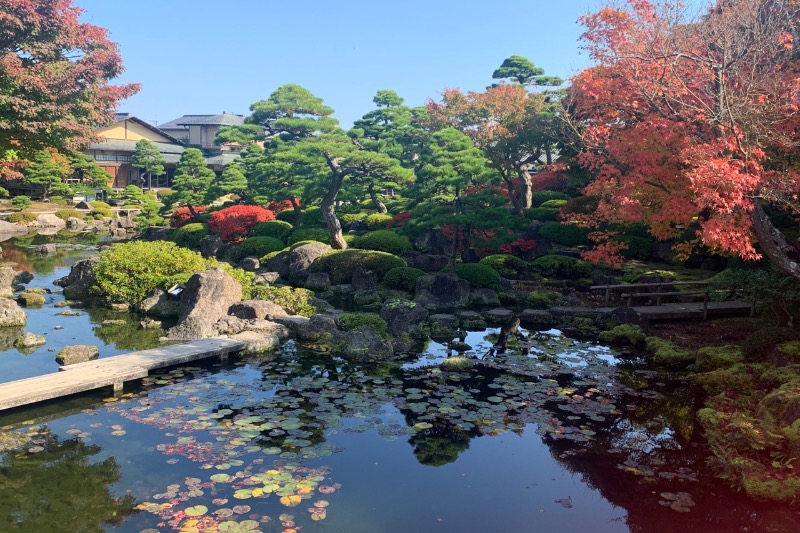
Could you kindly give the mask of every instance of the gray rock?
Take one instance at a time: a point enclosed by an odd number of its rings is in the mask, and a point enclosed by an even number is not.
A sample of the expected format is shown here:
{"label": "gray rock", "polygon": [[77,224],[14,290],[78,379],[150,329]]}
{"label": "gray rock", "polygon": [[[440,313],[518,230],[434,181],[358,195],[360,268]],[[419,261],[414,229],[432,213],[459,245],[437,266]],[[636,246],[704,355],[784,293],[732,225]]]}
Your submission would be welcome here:
{"label": "gray rock", "polygon": [[93,269],[100,257],[94,256],[75,263],[67,276],[57,279],[53,283],[58,286],[64,287],[64,296],[68,299],[82,301],[87,300],[90,296],[90,289],[93,279]]}
{"label": "gray rock", "polygon": [[42,255],[53,255],[57,253],[57,248],[55,244],[49,243],[51,244],[45,244],[41,245],[36,248],[37,252]]}
{"label": "gray rock", "polygon": [[99,351],[98,347],[89,345],[77,345],[73,346],[67,346],[60,351],[56,356],[56,362],[63,366],[84,362],[97,359],[99,356]]}
{"label": "gray rock", "polygon": [[486,288],[479,288],[471,290],[470,299],[470,303],[474,305],[483,306],[497,306],[501,304],[498,297],[496,291]]}
{"label": "gray rock", "polygon": [[345,333],[344,338],[344,348],[341,355],[351,360],[358,362],[375,362],[384,361],[391,358],[394,354],[394,350],[390,342],[385,339],[371,327],[366,325],[363,325],[353,330]]}
{"label": "gray rock", "polygon": [[311,273],[307,278],[304,284],[305,287],[312,290],[324,290],[330,287],[331,284],[330,277],[327,273]]}
{"label": "gray rock", "polygon": [[204,257],[211,258],[218,257],[225,246],[220,237],[216,235],[207,235],[200,240],[200,249],[201,253]]}
{"label": "gray rock", "polygon": [[13,327],[26,326],[27,316],[24,310],[13,300],[5,298],[0,298],[0,327],[4,328]]}
{"label": "gray rock", "polygon": [[12,282],[14,286],[18,286],[27,284],[34,279],[33,274],[27,271],[16,272]]}
{"label": "gray rock", "polygon": [[283,308],[274,302],[262,300],[246,300],[232,305],[228,310],[228,314],[243,319],[271,319],[277,316],[287,316],[288,314]]}
{"label": "gray rock", "polygon": [[28,227],[18,224],[9,222],[4,220],[0,220],[0,234],[25,234],[30,231]]}
{"label": "gray rock", "polygon": [[486,323],[483,317],[478,313],[474,311],[460,311],[455,314],[459,319],[461,328],[474,329],[486,328]]}
{"label": "gray rock", "polygon": [[514,312],[508,309],[500,308],[496,308],[491,310],[484,313],[484,315],[489,322],[496,323],[506,323],[511,321],[514,317]]}
{"label": "gray rock", "polygon": [[307,327],[310,319],[302,316],[276,316],[271,320],[286,327],[291,332],[297,335],[304,329]]}
{"label": "gray rock", "polygon": [[36,221],[31,224],[31,227],[44,228],[63,228],[66,226],[66,222],[54,214],[50,213],[45,213],[37,216]]}
{"label": "gray rock", "polygon": [[56,314],[59,316],[81,316],[82,314],[81,312],[68,309],[70,310],[65,310],[58,313]]}
{"label": "gray rock", "polygon": [[168,336],[172,339],[187,340],[198,339],[212,336],[216,334],[214,326],[215,322],[226,315],[230,306],[241,301],[242,293],[242,286],[223,270],[213,268],[194,275],[188,280],[180,298],[181,310],[177,325],[170,330]]}
{"label": "gray rock", "polygon": [[[146,318],[140,321],[140,326],[144,329],[159,329],[163,327],[162,321],[157,320],[150,318]],[[124,325],[124,321],[123,322]]]}
{"label": "gray rock", "polygon": [[416,281],[415,302],[430,309],[439,310],[464,307],[469,300],[470,290],[469,282],[458,277],[454,274],[448,273],[436,273],[422,276]]}
{"label": "gray rock", "polygon": [[302,340],[313,341],[317,341],[336,336],[335,334],[339,333],[336,315],[322,314],[314,314],[304,326],[299,329],[298,335]]}
{"label": "gray rock", "polygon": [[27,290],[18,295],[17,301],[22,305],[26,307],[39,307],[45,304],[46,300],[43,294],[39,292]]}
{"label": "gray rock", "polygon": [[429,313],[425,308],[409,300],[393,300],[384,304],[380,310],[379,314],[381,318],[387,322],[389,333],[395,336],[405,335],[404,334],[416,336],[420,333]]}
{"label": "gray rock", "polygon": [[319,257],[333,248],[323,243],[313,242],[298,247],[293,250],[282,252],[267,261],[265,266],[272,271],[278,272],[281,277],[288,280],[298,282],[306,279],[309,274],[309,269],[312,263]]}
{"label": "gray rock", "polygon": [[233,316],[223,316],[214,325],[215,331],[217,335],[230,335],[237,334],[247,329],[248,323],[246,320]]}
{"label": "gray rock", "polygon": [[456,336],[459,325],[459,319],[455,316],[451,314],[431,314],[428,319],[431,337],[452,339]]}
{"label": "gray rock", "polygon": [[15,327],[0,327],[0,351],[6,351],[13,347],[16,340],[24,334],[24,328],[17,326]]}
{"label": "gray rock", "polygon": [[278,335],[254,331],[243,331],[229,337],[233,340],[244,342],[245,346],[241,351],[246,354],[257,354],[270,352],[280,347],[281,343],[281,339]]}
{"label": "gray rock", "polygon": [[270,320],[253,319],[245,321],[246,331],[252,331],[264,334],[269,334],[278,336],[282,340],[283,340],[289,337],[289,329],[285,326],[274,321]]}
{"label": "gray rock", "polygon": [[134,305],[134,309],[138,312],[163,318],[174,317],[179,317],[181,308],[179,300],[171,296],[161,289],[155,289],[151,296]]}
{"label": "gray rock", "polygon": [[381,301],[381,295],[377,290],[373,289],[365,289],[356,291],[353,295],[353,303],[358,306],[370,306],[377,303]]}
{"label": "gray rock", "polygon": [[524,309],[520,315],[520,320],[523,325],[533,327],[546,327],[548,328],[554,326],[557,322],[556,318],[548,311],[535,309]]}
{"label": "gray rock", "polygon": [[281,275],[277,272],[263,272],[256,275],[253,281],[253,285],[270,285],[276,282]]}
{"label": "gray rock", "polygon": [[356,267],[353,272],[352,277],[352,285],[355,290],[373,290],[377,288],[379,283],[378,277],[376,273],[370,270],[366,270],[360,267]]}
{"label": "gray rock", "polygon": [[448,265],[449,259],[446,255],[421,254],[414,257],[413,260],[412,266],[426,271],[439,271]]}
{"label": "gray rock", "polygon": [[239,268],[248,272],[254,272],[259,269],[260,265],[259,258],[251,256],[247,256],[241,260],[239,264]]}
{"label": "gray rock", "polygon": [[44,336],[37,335],[26,331],[23,335],[16,339],[14,346],[18,348],[31,348],[39,346],[46,344],[46,340]]}

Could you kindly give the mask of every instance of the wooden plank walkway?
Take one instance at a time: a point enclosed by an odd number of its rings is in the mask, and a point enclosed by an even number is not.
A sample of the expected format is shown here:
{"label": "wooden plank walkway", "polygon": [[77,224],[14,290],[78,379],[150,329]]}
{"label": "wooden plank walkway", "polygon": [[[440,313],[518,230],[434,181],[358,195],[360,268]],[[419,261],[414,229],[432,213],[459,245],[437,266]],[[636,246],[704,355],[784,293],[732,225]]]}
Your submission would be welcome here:
{"label": "wooden plank walkway", "polygon": [[216,356],[224,357],[245,347],[245,343],[222,338],[209,338],[110,357],[61,367],[60,371],[40,376],[0,384],[0,411],[62,397],[103,387],[113,386],[115,392],[121,391],[124,382],[146,377],[150,370],[189,362]]}

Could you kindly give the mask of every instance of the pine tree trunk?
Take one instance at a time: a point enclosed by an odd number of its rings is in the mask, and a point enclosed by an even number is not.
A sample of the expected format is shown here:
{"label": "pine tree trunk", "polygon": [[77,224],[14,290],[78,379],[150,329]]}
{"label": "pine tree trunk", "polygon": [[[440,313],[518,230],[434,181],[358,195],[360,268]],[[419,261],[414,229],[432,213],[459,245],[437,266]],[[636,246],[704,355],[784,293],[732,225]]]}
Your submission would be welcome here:
{"label": "pine tree trunk", "polygon": [[292,206],[295,218],[294,225],[298,226],[302,225],[302,215],[301,208],[296,198],[293,197],[289,200]]}
{"label": "pine tree trunk", "polygon": [[335,201],[344,179],[344,174],[335,158],[327,153],[323,154],[332,173],[332,178],[328,190],[322,200],[321,209],[322,214],[330,235],[331,246],[335,249],[347,249],[348,245],[343,238],[341,224],[335,212]]}
{"label": "pine tree trunk", "polygon": [[[532,207],[533,195],[531,179],[529,172],[525,168],[521,167],[517,171],[521,186],[519,202],[523,208],[528,208]],[[522,215],[521,211],[519,214]]]}
{"label": "pine tree trunk", "polygon": [[754,208],[751,212],[751,218],[753,229],[759,244],[767,257],[779,270],[796,279],[800,280],[800,264],[796,259],[792,259],[789,254],[796,254],[797,250],[788,243],[783,235],[772,223],[757,198],[752,200]]}
{"label": "pine tree trunk", "polygon": [[370,195],[372,201],[375,206],[378,213],[385,214],[389,212],[385,205],[380,199],[377,194],[374,188],[374,184],[370,183],[368,187],[368,191]]}
{"label": "pine tree trunk", "polygon": [[524,216],[523,207],[518,198],[516,188],[514,185],[513,180],[506,171],[500,169],[500,174],[502,178],[506,185],[508,196],[512,204],[515,213],[519,216]]}

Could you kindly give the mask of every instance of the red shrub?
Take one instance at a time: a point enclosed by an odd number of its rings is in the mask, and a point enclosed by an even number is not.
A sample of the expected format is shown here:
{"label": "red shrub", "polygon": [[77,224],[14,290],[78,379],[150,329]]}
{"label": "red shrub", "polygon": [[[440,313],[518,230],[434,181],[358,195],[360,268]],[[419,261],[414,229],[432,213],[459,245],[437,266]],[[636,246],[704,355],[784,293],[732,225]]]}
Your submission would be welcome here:
{"label": "red shrub", "polygon": [[249,232],[252,227],[259,223],[269,221],[275,219],[275,213],[261,206],[247,205],[235,205],[213,213],[208,225],[209,229],[212,233],[217,235],[224,241],[231,241],[243,239]]}
{"label": "red shrub", "polygon": [[[170,227],[178,228],[192,222],[192,217],[188,207],[179,207],[170,217]],[[208,208],[205,206],[193,206],[194,210],[199,213],[204,211]]]}
{"label": "red shrub", "polygon": [[500,247],[500,251],[505,254],[513,255],[525,259],[528,253],[536,248],[536,241],[528,239],[518,239],[512,242],[504,244]]}
{"label": "red shrub", "polygon": [[394,216],[387,226],[387,228],[397,228],[405,226],[413,215],[409,212],[404,212],[398,214]]}
{"label": "red shrub", "polygon": [[[293,206],[290,200],[286,200],[282,201],[272,201],[267,205],[267,209],[271,211],[276,214],[282,211],[293,209]],[[299,198],[296,201],[299,206],[300,204]]]}

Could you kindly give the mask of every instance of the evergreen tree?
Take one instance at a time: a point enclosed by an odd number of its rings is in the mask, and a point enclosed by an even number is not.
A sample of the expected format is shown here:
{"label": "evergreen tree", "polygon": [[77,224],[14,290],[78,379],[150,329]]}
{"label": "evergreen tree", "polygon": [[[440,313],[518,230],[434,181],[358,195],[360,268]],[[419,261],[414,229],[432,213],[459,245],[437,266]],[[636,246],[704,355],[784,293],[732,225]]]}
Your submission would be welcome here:
{"label": "evergreen tree", "polygon": [[193,207],[202,203],[206,196],[209,188],[215,177],[215,173],[207,167],[206,162],[200,150],[195,148],[188,148],[182,154],[177,167],[172,186],[175,192],[167,198],[167,204],[171,206],[177,203],[184,203],[195,220],[199,217]]}
{"label": "evergreen tree", "polygon": [[47,150],[38,150],[22,171],[23,176],[22,185],[40,189],[43,200],[54,194],[67,196],[71,196],[72,192],[71,187],[63,181],[70,173],[69,161],[65,157]]}
{"label": "evergreen tree", "polygon": [[[164,166],[166,162],[163,156],[158,150],[154,143],[146,139],[141,139],[136,143],[134,152],[131,162],[132,166],[140,170],[140,185],[148,184],[148,188],[152,188],[152,175],[160,176],[164,174],[165,170]],[[144,175],[147,175],[147,181],[144,180]]]}

